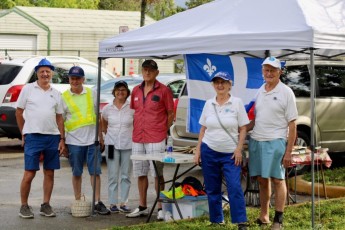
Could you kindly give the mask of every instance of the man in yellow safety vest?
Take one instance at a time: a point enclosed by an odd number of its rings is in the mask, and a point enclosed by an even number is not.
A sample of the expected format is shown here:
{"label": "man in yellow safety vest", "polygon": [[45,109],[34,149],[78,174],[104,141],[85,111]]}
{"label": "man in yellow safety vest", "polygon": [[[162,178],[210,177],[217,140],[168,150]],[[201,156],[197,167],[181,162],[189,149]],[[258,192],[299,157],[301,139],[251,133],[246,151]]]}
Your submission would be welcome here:
{"label": "man in yellow safety vest", "polygon": [[[69,153],[69,162],[72,168],[72,182],[74,191],[75,199],[80,200],[82,192],[81,189],[83,168],[84,162],[86,162],[91,179],[92,186],[94,182],[94,176],[96,176],[95,193],[95,199],[97,202],[95,205],[95,212],[104,215],[110,214],[110,211],[108,210],[100,199],[100,193],[101,181],[100,177],[101,171],[101,159],[102,159],[100,151],[95,145],[96,117],[96,104],[95,97],[92,90],[83,86],[85,79],[84,70],[78,66],[73,66],[69,71],[69,77],[70,89],[66,91],[62,94],[66,134],[66,143]],[[94,166],[95,152],[98,154],[98,159],[96,163],[96,167]],[[102,134],[98,136],[102,146],[103,142]]]}

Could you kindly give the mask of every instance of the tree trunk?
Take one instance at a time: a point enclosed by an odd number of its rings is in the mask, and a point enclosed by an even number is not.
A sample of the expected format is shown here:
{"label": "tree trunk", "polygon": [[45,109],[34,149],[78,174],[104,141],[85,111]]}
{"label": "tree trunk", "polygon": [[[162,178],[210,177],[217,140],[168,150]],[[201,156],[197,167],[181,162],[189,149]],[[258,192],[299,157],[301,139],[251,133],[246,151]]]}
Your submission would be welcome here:
{"label": "tree trunk", "polygon": [[140,27],[143,27],[145,24],[145,15],[147,3],[147,0],[142,0],[141,3],[141,14],[140,23]]}

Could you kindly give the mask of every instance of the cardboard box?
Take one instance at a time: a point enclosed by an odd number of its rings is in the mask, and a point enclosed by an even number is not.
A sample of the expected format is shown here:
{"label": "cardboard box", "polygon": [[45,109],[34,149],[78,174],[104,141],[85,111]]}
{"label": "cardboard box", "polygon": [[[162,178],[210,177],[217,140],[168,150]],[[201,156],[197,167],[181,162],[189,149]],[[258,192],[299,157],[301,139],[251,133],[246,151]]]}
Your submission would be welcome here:
{"label": "cardboard box", "polygon": [[[200,196],[196,197],[190,196],[186,196],[182,198],[177,200],[183,219],[187,219],[197,217],[204,215],[208,215],[209,213],[208,203],[207,196]],[[171,213],[172,213],[172,218],[176,220],[181,219],[176,207],[174,203],[170,203],[171,207],[166,203],[165,202],[166,206],[165,209]]]}

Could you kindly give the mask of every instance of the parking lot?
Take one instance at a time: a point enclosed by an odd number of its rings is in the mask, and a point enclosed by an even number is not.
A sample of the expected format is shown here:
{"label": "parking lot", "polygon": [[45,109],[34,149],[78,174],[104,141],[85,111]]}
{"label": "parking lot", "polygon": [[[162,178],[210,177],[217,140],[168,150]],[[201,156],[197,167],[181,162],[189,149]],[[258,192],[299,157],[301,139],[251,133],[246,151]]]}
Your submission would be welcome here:
{"label": "parking lot", "polygon": [[[33,182],[29,199],[29,203],[32,207],[36,218],[27,220],[19,217],[18,214],[20,206],[20,197],[19,188],[23,173],[23,151],[18,140],[11,140],[4,138],[0,138],[0,171],[1,177],[0,181],[1,185],[0,190],[0,214],[1,229],[48,229],[52,230],[59,229],[101,229],[110,228],[114,226],[124,226],[137,224],[146,222],[146,217],[134,218],[127,218],[122,214],[112,214],[109,216],[94,216],[87,218],[76,218],[71,216],[70,211],[70,205],[74,198],[71,180],[71,172],[70,167],[66,158],[61,158],[61,169],[56,171],[55,176],[55,183],[52,197],[51,204],[58,216],[54,218],[43,217],[39,215],[39,208],[42,201],[42,185],[43,177],[41,171],[37,172],[36,176]],[[102,182],[101,199],[108,207],[107,182],[107,171],[106,164],[103,162],[102,169],[103,173],[101,177]],[[137,207],[138,203],[138,192],[136,180],[132,177],[132,185],[129,197],[129,206],[133,208]],[[92,201],[92,190],[89,181],[89,176],[84,175],[82,189],[88,200]],[[152,177],[149,178],[148,205],[153,204],[155,196],[154,187],[154,181]],[[174,167],[166,165],[164,173],[166,177],[172,177]],[[189,175],[200,177],[201,169],[193,169]],[[156,221],[155,211],[150,221]],[[190,166],[185,165],[180,167],[180,171]]]}
{"label": "parking lot", "polygon": [[[55,183],[51,203],[58,217],[52,218],[43,217],[39,215],[39,208],[42,201],[42,183],[43,177],[41,171],[37,172],[36,177],[33,182],[29,200],[30,205],[31,205],[36,218],[27,220],[18,217],[18,213],[20,205],[20,197],[19,188],[23,172],[23,151],[19,140],[0,138],[0,172],[1,176],[0,180],[1,184],[0,191],[0,214],[1,229],[48,229],[52,230],[59,229],[104,229],[116,226],[125,226],[146,223],[146,217],[134,218],[127,218],[122,214],[112,214],[109,216],[99,216],[97,215],[86,218],[76,218],[71,216],[70,211],[70,206],[74,198],[71,180],[71,172],[70,167],[66,158],[61,158],[61,169],[56,171],[55,178]],[[102,163],[102,169],[103,173],[101,177],[102,183],[101,199],[108,207],[107,182],[107,171],[106,164]],[[132,185],[129,197],[129,206],[133,208],[137,207],[138,203],[138,193],[136,179],[132,178]],[[92,190],[89,181],[89,176],[84,175],[82,189],[88,200],[92,201]],[[153,204],[155,196],[153,177],[149,177],[148,204]],[[172,178],[174,167],[166,164],[164,172],[165,178]],[[197,177],[202,181],[201,171],[198,166],[188,174]],[[298,203],[311,200],[311,197],[307,195],[297,195]],[[339,160],[336,157],[333,161],[332,167],[341,167],[344,165],[343,160]],[[187,169],[192,165],[187,164],[180,167],[180,171]],[[156,221],[156,213],[155,211],[150,221]]]}

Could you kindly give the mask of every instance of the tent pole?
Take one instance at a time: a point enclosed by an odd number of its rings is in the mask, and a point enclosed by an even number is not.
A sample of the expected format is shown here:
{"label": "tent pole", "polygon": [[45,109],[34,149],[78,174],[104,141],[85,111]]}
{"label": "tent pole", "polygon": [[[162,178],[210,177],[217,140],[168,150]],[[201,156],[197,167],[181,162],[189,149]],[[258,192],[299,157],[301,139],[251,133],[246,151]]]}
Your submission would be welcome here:
{"label": "tent pole", "polygon": [[100,58],[98,58],[98,71],[97,88],[96,86],[97,91],[96,116],[96,120],[95,139],[94,161],[93,186],[92,206],[91,213],[93,215],[95,215],[95,202],[96,182],[96,173],[97,161],[99,161],[98,156],[98,152],[100,151],[99,134],[98,136],[99,130],[99,124],[100,119],[99,115],[100,105],[100,91],[101,73],[102,59]]}
{"label": "tent pole", "polygon": [[311,198],[312,200],[312,209],[311,211],[312,229],[314,229],[314,225],[315,221],[314,218],[315,212],[314,208],[315,204],[315,194],[314,183],[315,179],[314,170],[314,163],[315,143],[315,92],[316,86],[315,88],[316,82],[315,70],[314,59],[314,49],[310,47],[310,83],[311,81],[310,88],[310,97],[311,103],[310,108],[311,116],[310,114],[311,120],[311,134],[310,138],[311,142],[310,144],[311,154],[311,174],[312,182],[311,186],[312,194]]}

